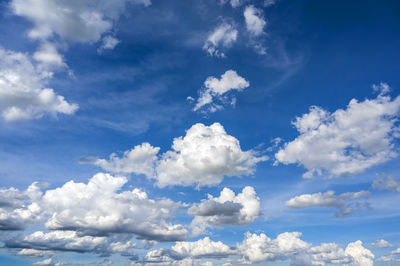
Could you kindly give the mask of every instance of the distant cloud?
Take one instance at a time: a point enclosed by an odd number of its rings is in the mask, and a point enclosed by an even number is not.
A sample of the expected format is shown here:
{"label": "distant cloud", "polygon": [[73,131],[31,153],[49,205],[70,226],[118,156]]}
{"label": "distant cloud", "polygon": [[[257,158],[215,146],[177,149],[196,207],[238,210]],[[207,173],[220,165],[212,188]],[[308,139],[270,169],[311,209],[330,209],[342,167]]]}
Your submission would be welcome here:
{"label": "distant cloud", "polygon": [[241,91],[250,86],[250,83],[244,78],[238,75],[236,71],[232,70],[229,70],[222,74],[220,79],[212,76],[208,77],[204,83],[204,88],[201,89],[199,93],[199,97],[193,110],[197,111],[201,109],[205,112],[214,112],[223,108],[227,104],[231,104],[236,102],[236,97],[229,95],[229,92],[237,91]]}
{"label": "distant cloud", "polygon": [[234,249],[226,245],[220,241],[216,242],[212,241],[208,236],[204,238],[194,242],[189,242],[181,241],[183,242],[178,242],[170,248],[175,254],[183,258],[188,258],[186,257],[195,258],[200,258],[204,257],[209,258],[218,258],[229,257],[227,256],[237,253]]}
{"label": "distant cloud", "polygon": [[300,134],[296,139],[284,145],[275,155],[276,163],[290,164],[295,163],[302,165],[308,170],[303,176],[310,177],[316,174],[321,175],[323,170],[327,171],[333,177],[356,174],[362,172],[366,169],[389,160],[397,155],[394,140],[400,137],[396,122],[399,117],[400,105],[400,95],[393,100],[382,91],[374,100],[367,99],[361,102],[352,99],[346,109],[339,109],[332,113],[313,105],[308,113],[296,118],[293,124]]}
{"label": "distant cloud", "polygon": [[120,42],[121,41],[109,35],[107,36],[106,36],[102,39],[102,43],[98,50],[99,54],[100,53],[104,50],[113,50]]}
{"label": "distant cloud", "polygon": [[154,147],[147,143],[140,144],[130,151],[124,152],[123,158],[119,158],[114,154],[111,155],[109,160],[93,158],[83,158],[80,162],[95,164],[110,172],[144,174],[151,179],[155,179],[157,186],[162,187],[174,185],[189,186],[195,185],[199,187],[216,185],[222,182],[224,176],[241,176],[253,174],[257,163],[269,159],[265,156],[258,156],[254,150],[242,151],[239,141],[235,138],[227,133],[221,124],[215,123],[209,126],[199,123],[194,125],[186,132],[186,136],[175,138],[172,145],[172,150],[166,152],[156,157],[160,148]]}
{"label": "distant cloud", "polygon": [[324,193],[319,192],[312,194],[305,194],[292,198],[285,203],[286,206],[297,209],[298,208],[303,208],[319,206],[320,207],[331,207],[339,209],[335,216],[339,217],[350,214],[350,213],[363,207],[368,207],[368,204],[365,202],[362,203],[354,201],[360,198],[368,196],[370,193],[367,191],[353,192],[349,192],[337,195],[336,196],[334,191],[328,191]]}
{"label": "distant cloud", "polygon": [[[52,88],[46,88],[46,84],[49,77],[49,72],[44,73],[37,68],[26,54],[5,50],[0,47],[0,111],[3,118],[7,121],[11,121],[33,119],[41,118],[45,114],[50,114],[55,115],[59,113],[66,114],[73,114],[78,108],[78,104],[71,104],[66,101],[63,96],[57,95]],[[35,59],[48,66],[52,64],[62,66],[63,62],[56,52],[50,47],[45,47],[34,55]]]}
{"label": "distant cloud", "polygon": [[381,176],[374,180],[372,187],[376,189],[386,190],[390,190],[396,192],[400,192],[400,180],[396,179],[395,178],[391,176],[385,177]]}
{"label": "distant cloud", "polygon": [[374,248],[393,248],[394,246],[390,243],[387,241],[383,239],[380,239],[370,245]]}
{"label": "distant cloud", "polygon": [[206,232],[206,228],[224,225],[246,225],[253,221],[261,215],[260,201],[253,187],[248,186],[243,188],[242,192],[236,195],[233,191],[228,188],[224,188],[221,192],[219,197],[215,197],[208,195],[208,200],[202,200],[200,204],[195,204],[188,209],[188,214],[195,216],[191,224],[194,235],[202,234]]}
{"label": "distant cloud", "polygon": [[222,24],[215,28],[208,36],[203,46],[203,50],[205,50],[210,56],[221,57],[225,57],[224,51],[229,48],[230,48],[237,38],[238,32],[234,26],[230,24],[226,23],[222,23]]}
{"label": "distant cloud", "polygon": [[264,33],[264,28],[267,24],[265,20],[262,16],[262,12],[261,10],[256,8],[252,5],[248,6],[247,6],[244,12],[244,14],[246,25],[247,30],[251,35],[255,36],[259,36]]}

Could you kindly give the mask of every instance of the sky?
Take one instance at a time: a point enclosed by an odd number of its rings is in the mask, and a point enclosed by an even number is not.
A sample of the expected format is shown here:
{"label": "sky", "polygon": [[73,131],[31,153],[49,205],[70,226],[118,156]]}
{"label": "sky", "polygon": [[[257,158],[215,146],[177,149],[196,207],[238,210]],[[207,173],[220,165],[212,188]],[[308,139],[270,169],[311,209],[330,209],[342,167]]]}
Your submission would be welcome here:
{"label": "sky", "polygon": [[400,52],[400,5],[399,1],[235,0],[68,0],[3,0],[0,6],[0,265],[157,265],[201,266],[220,265],[400,265],[400,161],[399,156],[400,134]]}

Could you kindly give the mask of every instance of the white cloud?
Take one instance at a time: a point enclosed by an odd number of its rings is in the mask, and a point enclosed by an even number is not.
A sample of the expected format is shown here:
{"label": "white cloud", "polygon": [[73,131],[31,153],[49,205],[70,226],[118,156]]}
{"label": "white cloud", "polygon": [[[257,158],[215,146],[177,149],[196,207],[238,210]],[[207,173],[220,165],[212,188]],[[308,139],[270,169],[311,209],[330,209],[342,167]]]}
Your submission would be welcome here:
{"label": "white cloud", "polygon": [[36,182],[29,186],[27,190],[20,192],[19,190],[12,187],[7,189],[0,189],[0,230],[4,231],[11,230],[23,230],[28,224],[32,224],[40,221],[43,210],[36,201],[40,198],[42,193],[40,189],[44,187],[44,184]]}
{"label": "white cloud", "polygon": [[121,242],[115,241],[111,238],[96,236],[80,236],[74,231],[54,231],[46,233],[38,231],[26,236],[13,238],[5,242],[6,247],[13,248],[39,249],[42,251],[69,251],[82,253],[83,252],[95,253],[104,255],[108,255],[114,253],[119,253],[123,255],[129,255],[134,254],[132,250],[136,245],[129,242]]}
{"label": "white cloud", "polygon": [[94,235],[106,235],[112,233],[132,233],[142,238],[163,241],[183,240],[186,239],[187,231],[181,224],[171,224],[170,221],[175,210],[182,205],[168,199],[164,199],[156,201],[148,198],[146,193],[136,188],[130,191],[126,191],[118,192],[127,181],[126,177],[114,177],[108,174],[99,173],[92,177],[87,184],[70,181],[65,184],[61,187],[53,190],[47,190],[42,199],[42,203],[47,212],[52,214],[45,224],[48,229],[55,230],[74,230],[83,234]]}
{"label": "white cloud", "polygon": [[99,47],[98,52],[102,52],[104,50],[113,50],[120,42],[119,40],[109,35],[104,37],[103,37],[101,46]]}
{"label": "white cloud", "polygon": [[391,176],[386,177],[381,176],[374,180],[372,187],[376,189],[386,190],[390,190],[396,192],[400,192],[400,181],[396,179]]}
{"label": "white cloud", "polygon": [[53,261],[52,258],[49,258],[47,259],[33,263],[34,266],[50,265],[53,265]]}
{"label": "white cloud", "polygon": [[254,150],[242,151],[238,140],[232,136],[227,134],[225,130],[221,124],[215,123],[209,126],[199,123],[194,125],[186,132],[186,136],[175,138],[173,142],[172,149],[157,157],[159,147],[154,147],[147,143],[135,146],[132,150],[124,152],[121,158],[112,153],[109,160],[101,159],[90,157],[81,159],[80,163],[90,163],[99,166],[108,171],[116,173],[127,173],[144,174],[149,178],[156,179],[158,187],[163,187],[171,185],[175,185],[190,186],[194,185],[201,186],[209,186],[218,184],[222,182],[224,176],[240,176],[253,174],[256,163],[269,159],[265,156],[259,156]]}
{"label": "white cloud", "polygon": [[256,152],[252,150],[246,151],[242,151],[239,141],[232,136],[227,134],[225,130],[221,124],[215,123],[209,126],[199,123],[194,125],[186,132],[186,136],[174,139],[171,151],[164,153],[158,163],[156,170],[157,174],[156,178],[158,187],[164,187],[170,185],[176,185],[189,186],[193,185],[202,186],[209,186],[218,184],[223,181],[224,176],[239,176],[250,175],[254,173],[255,166],[259,162],[267,160],[266,156],[257,157]]}
{"label": "white cloud", "polygon": [[229,256],[236,253],[236,251],[230,247],[226,245],[220,241],[216,242],[212,241],[208,236],[204,238],[194,242],[178,242],[173,246],[171,248],[175,255],[181,256],[183,258],[191,257],[192,258],[200,258],[204,257],[211,258],[220,258]]}
{"label": "white cloud", "polygon": [[26,248],[22,249],[16,254],[20,256],[35,257],[41,257],[48,256],[54,254],[52,251],[46,251],[34,249]]}
{"label": "white cloud", "polygon": [[67,66],[62,55],[58,52],[56,47],[55,44],[48,42],[43,42],[40,47],[40,49],[33,54],[33,58],[38,62],[38,67],[37,67],[40,73],[42,73],[42,76],[47,77],[51,77],[53,74],[53,70],[65,69],[68,67]]}
{"label": "white cloud", "polygon": [[310,112],[296,119],[293,123],[300,134],[296,139],[288,143],[275,154],[276,162],[286,164],[297,163],[309,170],[302,176],[311,177],[316,173],[320,175],[324,169],[333,177],[356,174],[370,167],[383,163],[397,155],[395,148],[394,139],[399,137],[397,123],[400,107],[400,95],[392,101],[390,96],[381,93],[376,98],[371,100],[367,99],[361,102],[352,99],[345,110],[340,109],[332,113],[315,106],[310,108]]}
{"label": "white cloud", "polygon": [[383,239],[380,239],[370,245],[374,248],[393,248],[394,246],[390,243],[387,241]]}
{"label": "white cloud", "polygon": [[246,25],[247,31],[253,36],[259,36],[263,34],[264,27],[266,26],[266,22],[264,18],[261,10],[256,8],[252,5],[248,6],[247,6],[244,12],[244,14]]}
{"label": "white cloud", "polygon": [[62,38],[80,42],[95,42],[99,40],[102,34],[110,30],[113,26],[113,22],[118,18],[125,8],[127,3],[142,4],[146,6],[151,4],[151,0],[120,0],[112,1],[102,0],[96,1],[92,0],[70,1],[44,0],[12,0],[11,5],[12,10],[17,15],[22,16],[33,22],[34,26],[27,34],[32,38],[45,40],[56,34]]}
{"label": "white cloud", "polygon": [[236,195],[233,191],[228,188],[224,188],[221,192],[219,197],[213,197],[212,195],[208,195],[208,200],[202,200],[200,204],[195,204],[188,210],[188,214],[195,216],[191,224],[193,230],[193,234],[197,235],[205,232],[206,227],[209,227],[225,225],[245,225],[252,222],[261,215],[260,201],[253,187],[247,186],[242,191]]}
{"label": "white cloud", "polygon": [[[204,83],[204,87],[200,91],[200,95],[195,106],[192,110],[197,111],[205,106],[209,106],[208,107],[207,111],[214,112],[218,110],[223,108],[223,104],[225,104],[228,102],[232,104],[236,100],[232,101],[234,97],[227,96],[227,93],[231,91],[241,91],[250,86],[249,82],[244,78],[238,75],[236,71],[232,70],[229,70],[222,74],[220,79],[212,76],[208,77]],[[216,100],[222,103],[222,105],[215,103]]]}
{"label": "white cloud", "polygon": [[353,258],[353,262],[348,265],[355,266],[372,266],[375,257],[370,250],[367,249],[362,246],[362,242],[359,240],[348,244],[348,245],[345,250],[345,254],[350,256]]}
{"label": "white cloud", "polygon": [[137,145],[131,150],[124,152],[121,158],[117,157],[115,153],[111,154],[109,160],[94,158],[89,157],[80,159],[80,163],[90,163],[98,166],[107,171],[115,173],[128,173],[143,174],[150,178],[154,176],[154,170],[155,164],[157,160],[157,154],[161,148],[151,146],[149,143],[142,143],[141,145]]}
{"label": "white cloud", "polygon": [[214,29],[214,30],[207,38],[203,46],[203,50],[204,50],[211,56],[221,57],[225,57],[224,51],[232,46],[232,44],[236,41],[238,33],[237,29],[232,25],[227,23],[223,23]]}
{"label": "white cloud", "polygon": [[242,255],[242,257],[239,261],[244,264],[250,264],[264,261],[287,260],[292,256],[300,252],[303,252],[312,246],[300,239],[301,233],[297,232],[286,232],[278,235],[277,238],[272,240],[263,233],[259,235],[247,232],[245,236],[246,237],[243,242],[237,245],[238,253]]}
{"label": "white cloud", "polygon": [[366,197],[370,194],[368,191],[352,192],[343,193],[336,196],[334,191],[328,191],[324,193],[319,192],[312,194],[305,194],[289,199],[291,200],[286,201],[285,205],[292,208],[302,208],[318,206],[321,207],[333,207],[339,209],[335,216],[341,216],[346,215],[364,206],[368,206],[367,203],[362,204],[354,201],[362,197]]}
{"label": "white cloud", "polygon": [[[78,105],[68,103],[63,96],[57,95],[53,89],[45,88],[47,80],[35,67],[27,55],[25,54],[5,50],[0,47],[0,110],[1,114],[6,121],[12,121],[19,120],[40,118],[46,113],[56,115],[57,113],[72,114],[78,109]],[[54,59],[46,58],[44,54],[36,56],[43,61],[48,60],[45,64]]]}

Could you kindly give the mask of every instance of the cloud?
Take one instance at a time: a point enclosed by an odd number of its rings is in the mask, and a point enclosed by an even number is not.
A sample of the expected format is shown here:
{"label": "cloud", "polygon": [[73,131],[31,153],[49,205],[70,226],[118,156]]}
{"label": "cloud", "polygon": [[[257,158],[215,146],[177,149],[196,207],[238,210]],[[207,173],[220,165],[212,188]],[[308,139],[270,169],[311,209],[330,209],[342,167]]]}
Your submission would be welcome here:
{"label": "cloud", "polygon": [[48,42],[43,42],[40,46],[39,50],[34,53],[33,57],[38,63],[37,69],[38,69],[42,76],[47,77],[52,77],[54,70],[59,70],[68,68],[66,64],[62,55],[58,52],[55,44]]}
{"label": "cloud", "polygon": [[241,259],[238,261],[244,264],[250,264],[265,261],[285,260],[296,254],[296,253],[303,252],[312,246],[300,239],[301,233],[297,232],[286,232],[278,235],[277,238],[272,240],[264,234],[257,235],[246,232],[244,241],[237,245],[238,253],[242,255]]}
{"label": "cloud", "polygon": [[181,224],[171,224],[170,221],[175,210],[182,205],[168,199],[156,200],[149,199],[146,193],[136,188],[130,191],[126,191],[118,192],[128,180],[124,177],[114,177],[108,174],[99,173],[92,177],[87,184],[70,181],[64,184],[63,186],[53,190],[47,190],[42,199],[42,204],[48,213],[52,214],[45,224],[48,230],[75,230],[81,234],[92,235],[107,235],[113,233],[132,233],[141,238],[160,241],[167,241],[182,240],[186,239],[187,231]]}
{"label": "cloud", "polygon": [[131,150],[124,152],[121,158],[120,158],[114,153],[110,155],[109,160],[102,159],[89,157],[80,159],[80,163],[88,163],[96,165],[109,172],[125,174],[128,173],[143,174],[150,178],[154,176],[154,172],[155,164],[157,160],[157,154],[161,148],[151,146],[149,143],[142,143],[141,145],[137,145]]}
{"label": "cloud", "polygon": [[208,195],[208,199],[196,204],[189,208],[188,214],[195,216],[191,224],[194,235],[205,233],[206,227],[212,227],[224,225],[246,225],[252,222],[261,215],[260,201],[253,187],[248,186],[243,188],[242,192],[236,195],[233,191],[228,188],[224,188],[221,192],[219,197],[213,197],[212,195]]}
{"label": "cloud", "polygon": [[400,192],[400,181],[396,179],[391,176],[386,177],[381,176],[374,180],[372,187],[376,189],[386,190],[390,190],[396,192]]}
{"label": "cloud", "polygon": [[224,176],[241,176],[253,174],[257,163],[268,159],[267,156],[259,156],[254,150],[242,151],[239,141],[232,136],[227,134],[225,130],[221,124],[215,123],[209,126],[199,123],[194,125],[186,132],[186,136],[175,138],[172,145],[172,150],[165,152],[157,157],[159,147],[154,147],[147,143],[135,146],[132,150],[124,152],[123,156],[120,158],[113,153],[108,160],[90,157],[81,159],[80,163],[89,163],[94,164],[108,171],[116,173],[124,173],[145,174],[148,178],[155,179],[159,187],[163,187],[173,185],[190,186],[195,185],[199,187],[216,185],[222,182]]}
{"label": "cloud", "polygon": [[28,32],[29,38],[46,40],[54,36],[55,34],[64,39],[80,42],[96,42],[100,39],[102,34],[112,29],[114,21],[116,21],[125,8],[127,3],[140,4],[147,6],[151,4],[151,0],[125,0],[109,1],[105,0],[95,1],[91,0],[73,1],[41,0],[14,0],[10,3],[12,11],[17,15],[24,17],[33,22],[34,27]]}
{"label": "cloud", "polygon": [[33,263],[34,266],[47,265],[54,265],[53,262],[52,258],[49,258],[47,259]]}
{"label": "cloud", "polygon": [[[0,111],[3,118],[7,121],[12,121],[30,119],[36,119],[41,117],[47,113],[54,115],[59,113],[72,115],[78,108],[78,104],[71,104],[66,101],[63,96],[57,95],[53,89],[45,88],[47,81],[48,75],[43,76],[42,73],[35,68],[30,59],[26,54],[5,50],[0,47]],[[54,59],[47,58],[45,54],[35,54],[38,60],[47,61],[47,64]]]}
{"label": "cloud", "polygon": [[361,266],[372,266],[375,257],[370,250],[367,249],[362,246],[362,241],[358,240],[349,244],[346,248],[345,253],[353,258],[353,262],[348,265]]}
{"label": "cloud", "polygon": [[[193,111],[197,111],[205,106],[209,106],[206,111],[210,112],[214,112],[223,108],[223,105],[227,103],[234,104],[236,101],[235,97],[228,95],[229,92],[234,91],[241,91],[250,86],[249,82],[244,78],[238,75],[236,71],[232,70],[229,70],[222,74],[220,79],[216,78],[212,76],[209,76],[204,83],[204,88],[201,89],[199,93],[200,95],[194,108],[193,107]],[[216,101],[220,102],[221,104],[214,103]]]}
{"label": "cloud", "polygon": [[253,36],[259,36],[263,34],[264,27],[266,26],[266,22],[263,17],[262,12],[261,10],[256,8],[252,5],[245,7],[245,9],[244,14],[246,26],[247,31]]}
{"label": "cloud", "polygon": [[234,42],[236,41],[238,33],[237,29],[232,25],[227,23],[223,23],[214,29],[207,38],[203,46],[203,50],[205,50],[210,56],[221,57],[225,57],[225,50],[231,47]]}
{"label": "cloud", "polygon": [[106,36],[102,39],[102,43],[98,50],[100,53],[104,50],[113,50],[120,42],[119,40],[109,35],[107,36]]}
{"label": "cloud", "polygon": [[222,182],[224,176],[241,176],[254,174],[256,163],[267,160],[267,156],[262,156],[258,157],[256,152],[252,150],[246,151],[242,151],[239,141],[235,137],[228,135],[222,125],[217,122],[209,126],[199,123],[194,125],[186,132],[186,136],[177,138],[173,140],[172,150],[164,153],[158,162],[156,170],[157,174],[156,178],[158,187],[164,187],[170,185],[176,185],[189,186],[193,185],[202,186],[209,186],[218,184]]}
{"label": "cloud", "polygon": [[326,171],[333,177],[357,174],[373,166],[386,162],[397,155],[394,142],[396,138],[400,137],[397,123],[400,107],[400,95],[392,101],[390,96],[380,93],[374,100],[367,99],[361,102],[352,99],[346,109],[339,109],[332,113],[313,105],[308,113],[296,118],[293,124],[300,134],[296,139],[288,143],[275,154],[276,163],[290,164],[295,163],[302,165],[308,170],[302,177],[311,177],[316,173],[321,176],[322,171]]}
{"label": "cloud", "polygon": [[383,239],[380,239],[370,245],[374,248],[393,248],[394,246],[390,243],[387,241]]}
{"label": "cloud", "polygon": [[21,249],[17,254],[17,255],[22,256],[30,257],[34,257],[34,258],[47,256],[55,254],[51,251],[37,250],[38,249],[23,248],[25,249]]}
{"label": "cloud", "polygon": [[35,202],[40,198],[42,193],[41,190],[45,185],[41,183],[36,182],[29,186],[27,190],[20,192],[19,190],[12,187],[7,189],[0,189],[0,230],[3,231],[17,230],[21,230],[26,229],[27,225],[32,224],[37,222],[41,219],[43,211],[39,204]]}
{"label": "cloud", "polygon": [[337,195],[336,196],[334,191],[328,191],[324,193],[319,192],[312,194],[305,194],[292,198],[285,203],[286,206],[297,209],[297,208],[316,207],[314,206],[323,207],[331,207],[339,209],[335,216],[340,217],[349,214],[354,211],[364,206],[368,207],[367,203],[362,204],[354,201],[362,197],[368,196],[371,193],[367,191],[353,192],[349,192]]}
{"label": "cloud", "polygon": [[200,258],[204,257],[209,258],[223,258],[236,253],[235,249],[231,248],[220,241],[216,242],[212,241],[208,236],[204,238],[194,242],[178,242],[173,246],[171,248],[175,255],[185,258],[189,257],[192,258]]}
{"label": "cloud", "polygon": [[135,254],[132,250],[136,245],[130,242],[120,242],[116,241],[111,238],[96,236],[80,236],[74,231],[54,231],[46,233],[38,231],[28,235],[11,239],[5,242],[5,246],[9,248],[17,248],[32,249],[44,251],[66,251],[82,253],[94,253],[103,255],[107,255],[117,253],[127,256]]}

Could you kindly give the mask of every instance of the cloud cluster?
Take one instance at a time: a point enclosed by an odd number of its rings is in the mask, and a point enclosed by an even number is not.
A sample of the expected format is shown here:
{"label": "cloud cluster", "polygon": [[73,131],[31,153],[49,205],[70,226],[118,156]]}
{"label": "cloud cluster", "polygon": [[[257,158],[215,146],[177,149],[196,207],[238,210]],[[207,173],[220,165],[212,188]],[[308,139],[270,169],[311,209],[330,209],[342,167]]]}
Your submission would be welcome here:
{"label": "cloud cluster", "polygon": [[209,126],[199,123],[192,126],[186,133],[184,137],[175,138],[173,142],[172,149],[159,156],[156,161],[156,155],[159,149],[147,143],[137,146],[130,151],[125,152],[121,159],[112,154],[109,160],[90,158],[82,159],[81,162],[93,163],[108,171],[126,173],[145,174],[148,178],[155,179],[159,187],[163,187],[173,185],[190,186],[195,185],[199,187],[216,185],[222,182],[224,176],[241,176],[253,174],[256,164],[259,162],[267,160],[267,156],[258,156],[254,150],[242,151],[239,141],[234,137],[226,133],[222,125],[217,122]]}
{"label": "cloud cluster", "polygon": [[242,192],[236,195],[233,191],[228,188],[224,188],[221,192],[219,197],[213,197],[212,195],[208,195],[208,200],[203,200],[200,204],[195,204],[188,209],[188,214],[195,216],[191,224],[193,234],[196,235],[205,233],[205,228],[226,225],[246,225],[253,221],[261,215],[260,201],[253,187],[248,186],[243,188]]}
{"label": "cloud cluster", "polygon": [[[362,242],[358,240],[347,245],[346,249],[341,248],[337,243],[324,243],[318,246],[314,246],[300,239],[302,233],[296,232],[287,232],[280,234],[274,239],[269,238],[266,234],[254,234],[247,232],[245,235],[245,239],[234,247],[230,247],[221,242],[213,242],[209,237],[193,242],[177,242],[176,245],[168,249],[160,249],[149,251],[145,257],[143,265],[186,265],[185,261],[202,258],[236,258],[235,264],[248,264],[279,261],[290,261],[290,265],[315,265],[340,264],[350,266],[368,266],[373,265],[374,257],[371,251],[362,246]],[[228,262],[223,265],[232,265],[232,263]]]}
{"label": "cloud cluster", "polygon": [[303,176],[311,177],[316,173],[320,175],[326,170],[332,177],[357,174],[371,167],[387,161],[397,155],[394,140],[400,137],[397,121],[399,116],[400,106],[400,95],[393,100],[387,94],[387,84],[380,84],[381,93],[374,99],[367,99],[361,102],[352,99],[346,109],[340,109],[331,113],[319,107],[314,106],[310,108],[310,112],[296,119],[293,124],[300,134],[297,138],[287,144],[275,154],[276,162],[286,164],[298,163],[308,170]]}
{"label": "cloud cluster", "polygon": [[238,33],[237,29],[232,25],[228,23],[223,23],[216,27],[208,36],[203,46],[203,50],[205,50],[210,56],[221,57],[225,57],[225,51],[232,46],[232,44],[236,41]]}
{"label": "cloud cluster", "polygon": [[337,195],[336,196],[334,191],[328,191],[324,193],[319,192],[312,194],[305,194],[289,199],[291,200],[286,201],[285,205],[292,208],[302,208],[318,206],[319,207],[331,207],[339,209],[335,216],[339,217],[350,214],[352,212],[364,206],[368,207],[367,203],[354,202],[359,198],[368,196],[371,193],[367,191],[353,192],[349,192]]}
{"label": "cloud cluster", "polygon": [[56,65],[58,64],[62,65],[62,59],[58,58],[57,55],[52,55],[51,46],[45,47],[33,56],[43,63],[37,67],[33,64],[28,55],[6,50],[0,47],[0,108],[1,116],[7,121],[11,121],[40,118],[46,113],[54,115],[59,113],[64,114],[73,114],[78,108],[78,104],[71,104],[66,101],[63,96],[57,95],[52,88],[46,88],[47,79],[51,73],[41,71],[37,68],[44,68],[44,66]]}
{"label": "cloud cluster", "polygon": [[200,109],[204,110],[205,106],[209,107],[204,111],[212,113],[223,108],[223,105],[229,104],[234,105],[236,102],[236,98],[232,96],[229,92],[237,91],[241,91],[250,86],[249,81],[242,77],[238,75],[236,71],[232,70],[229,70],[222,74],[220,79],[212,76],[208,77],[204,83],[204,88],[201,89],[199,93],[200,95],[193,110],[193,111],[197,111]]}

